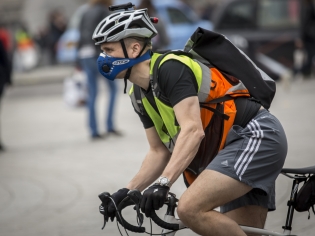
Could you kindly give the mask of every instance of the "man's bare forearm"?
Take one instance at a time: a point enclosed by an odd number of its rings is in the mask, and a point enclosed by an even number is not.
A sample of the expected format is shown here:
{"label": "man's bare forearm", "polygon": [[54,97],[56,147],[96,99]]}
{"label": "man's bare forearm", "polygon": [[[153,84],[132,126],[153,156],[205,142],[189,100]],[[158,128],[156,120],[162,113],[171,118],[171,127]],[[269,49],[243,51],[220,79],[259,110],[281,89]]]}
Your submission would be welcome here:
{"label": "man's bare forearm", "polygon": [[173,184],[177,179],[184,171],[189,165],[195,156],[198,150],[200,143],[204,136],[203,130],[197,129],[192,127],[185,130],[181,130],[180,134],[177,140],[175,148],[170,161],[161,175],[167,177]]}
{"label": "man's bare forearm", "polygon": [[158,152],[154,150],[150,149],[150,150],[147,154],[143,162],[139,171],[132,180],[128,183],[127,188],[130,189],[137,189],[141,191],[142,191],[146,188],[154,181],[159,177],[165,168],[169,160],[170,154],[166,152]]}

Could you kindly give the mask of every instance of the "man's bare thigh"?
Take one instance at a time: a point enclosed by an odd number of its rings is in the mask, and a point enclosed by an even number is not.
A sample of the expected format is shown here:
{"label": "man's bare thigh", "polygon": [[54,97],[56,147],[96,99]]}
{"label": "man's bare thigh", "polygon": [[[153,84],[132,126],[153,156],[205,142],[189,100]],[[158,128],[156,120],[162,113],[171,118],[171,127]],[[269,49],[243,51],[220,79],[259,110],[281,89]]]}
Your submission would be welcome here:
{"label": "man's bare thigh", "polygon": [[[241,182],[223,174],[212,170],[204,170],[198,177],[190,187],[185,191],[180,200],[180,203],[190,205],[191,210],[205,212],[212,210],[233,200],[242,196],[248,192],[253,188]],[[190,204],[193,202],[195,204]]]}

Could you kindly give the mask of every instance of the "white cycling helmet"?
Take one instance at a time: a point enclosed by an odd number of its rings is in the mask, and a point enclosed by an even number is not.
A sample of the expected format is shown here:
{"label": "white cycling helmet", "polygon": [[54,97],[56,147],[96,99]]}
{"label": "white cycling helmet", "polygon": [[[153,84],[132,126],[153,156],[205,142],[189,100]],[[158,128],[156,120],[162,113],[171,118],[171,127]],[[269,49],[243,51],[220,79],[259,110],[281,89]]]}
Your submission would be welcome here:
{"label": "white cycling helmet", "polygon": [[130,37],[139,37],[146,38],[150,39],[157,35],[157,31],[151,22],[150,18],[147,13],[147,9],[142,9],[138,10],[133,10],[117,12],[110,15],[101,21],[96,28],[93,34],[92,38],[95,42],[95,45],[99,45],[106,42],[116,42],[122,39]]}

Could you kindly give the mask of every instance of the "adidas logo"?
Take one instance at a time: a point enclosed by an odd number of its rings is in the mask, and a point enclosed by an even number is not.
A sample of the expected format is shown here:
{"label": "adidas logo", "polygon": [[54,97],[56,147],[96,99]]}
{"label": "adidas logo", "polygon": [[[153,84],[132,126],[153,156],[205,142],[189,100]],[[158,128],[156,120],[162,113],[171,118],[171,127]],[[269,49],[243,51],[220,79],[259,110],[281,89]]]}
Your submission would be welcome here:
{"label": "adidas logo", "polygon": [[228,161],[226,160],[222,162],[221,161],[221,165],[226,166],[228,166]]}

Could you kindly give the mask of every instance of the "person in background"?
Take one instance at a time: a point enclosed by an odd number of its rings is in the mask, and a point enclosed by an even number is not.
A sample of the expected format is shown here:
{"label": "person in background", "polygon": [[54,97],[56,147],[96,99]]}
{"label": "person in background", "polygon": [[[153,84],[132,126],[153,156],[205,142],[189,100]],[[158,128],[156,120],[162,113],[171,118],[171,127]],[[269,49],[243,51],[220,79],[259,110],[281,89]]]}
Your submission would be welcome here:
{"label": "person in background", "polygon": [[216,2],[213,2],[206,4],[204,8],[201,11],[201,19],[206,20],[208,21],[212,19],[212,16],[213,14],[217,3]]}
{"label": "person in background", "polygon": [[14,33],[14,40],[15,46],[14,44],[13,61],[14,69],[20,71],[28,71],[36,67],[38,63],[38,56],[33,38],[28,29],[28,28],[24,22],[20,22],[17,26]]}
{"label": "person in background", "polygon": [[306,60],[307,56],[307,55],[303,46],[302,40],[300,39],[296,39],[295,42],[295,49],[293,54],[294,64],[293,72],[295,80],[296,79],[302,79],[302,70]]}
{"label": "person in background", "polygon": [[55,9],[50,13],[49,17],[49,21],[48,40],[48,45],[50,53],[50,63],[52,64],[56,64],[56,51],[57,43],[59,39],[64,32],[66,28],[67,24],[66,25],[66,20],[61,10],[57,9]]}
{"label": "person in background", "polygon": [[307,78],[311,76],[313,64],[313,60],[315,55],[315,4],[314,0],[302,0],[301,3],[301,15],[300,13],[301,19],[301,29],[300,27],[301,33],[301,39],[302,41],[307,54],[307,58],[302,70],[304,77]]}
{"label": "person in background", "polygon": [[[87,76],[88,82],[88,89],[89,95],[87,104],[88,106],[88,118],[89,122],[90,134],[92,140],[99,139],[103,137],[100,133],[98,128],[97,121],[95,104],[97,96],[98,90],[97,80],[100,75],[97,68],[97,59],[101,50],[95,46],[92,38],[93,32],[98,23],[104,18],[109,15],[108,6],[112,5],[111,0],[89,0],[89,6],[83,15],[80,24],[79,28],[80,34],[80,38],[78,48],[78,57],[80,64],[82,68],[85,72]],[[117,86],[116,81],[105,80],[109,88],[109,102],[108,106],[106,122],[107,130],[107,134],[113,134],[119,136],[122,134],[116,130],[114,123],[114,109],[116,101],[117,93]]]}
{"label": "person in background", "polygon": [[37,32],[34,36],[33,38],[35,43],[37,44],[39,48],[39,65],[46,65],[50,63],[50,58],[48,58],[48,54],[51,51],[48,44],[49,42],[48,27],[46,26],[42,26],[44,27],[39,28]]}
{"label": "person in background", "polygon": [[[166,31],[165,26],[162,19],[160,17],[159,19],[159,23],[155,25],[157,32],[158,30],[158,35],[154,38],[152,40],[152,47],[153,45],[152,51],[165,50],[166,50],[169,44],[170,40],[168,36]],[[148,13],[150,16],[154,16],[158,17],[156,10],[151,0],[142,0],[139,5],[138,8],[141,9],[147,8],[148,9]]]}
{"label": "person in background", "polygon": [[[3,27],[0,26],[0,110],[1,108],[1,102],[5,87],[9,85],[11,85],[11,63],[9,57],[9,49],[10,45],[9,34],[7,30]],[[4,148],[1,139],[1,135],[0,137],[0,151],[4,151]],[[1,116],[1,111],[0,114]],[[1,127],[0,130],[1,132]]]}

